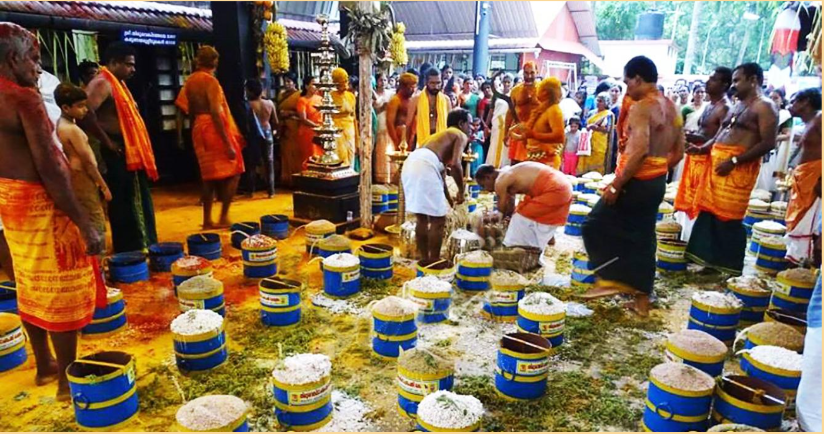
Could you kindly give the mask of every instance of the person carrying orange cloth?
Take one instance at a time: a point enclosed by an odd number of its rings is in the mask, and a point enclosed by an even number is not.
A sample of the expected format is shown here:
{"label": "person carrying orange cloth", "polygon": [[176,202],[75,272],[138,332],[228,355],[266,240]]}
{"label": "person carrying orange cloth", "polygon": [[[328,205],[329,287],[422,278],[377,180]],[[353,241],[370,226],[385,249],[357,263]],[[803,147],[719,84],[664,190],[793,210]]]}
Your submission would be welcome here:
{"label": "person carrying orange cloth", "polygon": [[538,86],[537,98],[541,104],[531,114],[523,129],[512,132],[512,137],[516,140],[526,141],[527,160],[539,162],[550,166],[557,170],[560,170],[561,158],[561,152],[565,139],[565,129],[563,115],[559,105],[561,97],[561,82],[556,78],[552,77],[541,82]]}
{"label": "person carrying orange cloth", "polygon": [[411,106],[411,115],[407,117],[407,131],[413,132],[415,143],[421,145],[427,141],[429,137],[447,129],[447,117],[452,108],[449,98],[441,91],[442,87],[441,74],[436,68],[432,68],[427,71],[425,78],[425,89],[416,96],[412,97]]}
{"label": "person carrying orange cloth", "polygon": [[[523,162],[503,169],[497,169],[492,165],[486,164],[479,167],[475,175],[477,183],[487,191],[497,193],[499,200],[499,211],[506,217],[512,217],[504,240],[504,246],[529,246],[543,249],[553,240],[557,228],[563,226],[566,222],[572,200],[572,185],[563,173],[545,164],[536,162]],[[527,195],[517,207],[513,207],[514,197],[517,193]]]}
{"label": "person carrying orange cloth", "polygon": [[795,264],[820,266],[820,237],[822,168],[821,151],[822,122],[821,117],[821,91],[815,87],[796,92],[789,109],[792,115],[801,118],[805,123],[805,128],[800,141],[801,152],[800,163],[792,172],[792,189],[786,217],[788,242],[787,259]]}
{"label": "person carrying orange cloth", "polygon": [[742,274],[747,240],[743,222],[749,203],[751,192],[758,178],[761,157],[774,148],[776,142],[778,113],[774,103],[762,93],[763,71],[757,63],[746,63],[733,69],[732,82],[738,101],[725,118],[716,136],[705,144],[688,148],[690,154],[709,155],[710,162],[697,187],[693,205],[699,212],[690,237],[686,255],[689,260],[707,268],[733,275]]}
{"label": "person carrying orange cloth", "polygon": [[19,314],[25,328],[36,362],[35,384],[39,386],[58,380],[57,400],[69,400],[71,396],[65,372],[67,367],[76,357],[79,330],[91,322],[95,306],[106,306],[106,289],[97,265],[97,255],[103,252],[103,240],[74,194],[66,158],[58,148],[43,100],[36,87],[40,70],[40,52],[36,37],[21,27],[11,23],[0,23],[0,52],[5,54],[0,61],[0,104],[4,109],[0,114],[0,217],[14,266]]}
{"label": "person carrying orange cloth", "polygon": [[537,85],[536,81],[537,67],[534,61],[527,61],[523,67],[523,77],[524,81],[513,88],[510,95],[512,103],[511,107],[507,114],[505,122],[507,134],[505,140],[509,139],[509,158],[513,165],[528,159],[527,144],[526,140],[513,137],[512,133],[526,129],[525,125],[530,119],[534,110],[538,108],[541,104],[537,96]]}
{"label": "person carrying orange cloth", "polygon": [[211,216],[212,201],[216,190],[222,205],[219,226],[226,226],[230,224],[228,215],[230,205],[235,194],[239,177],[245,169],[241,151],[245,143],[242,135],[232,117],[221,86],[214,74],[219,58],[217,51],[211,46],[202,46],[197,53],[197,70],[188,77],[176,100],[176,105],[192,118],[192,130],[193,144],[200,168],[203,182],[202,200],[203,204],[203,227],[207,229],[213,227]]}
{"label": "person carrying orange cloth", "polygon": [[630,60],[624,68],[624,81],[627,85],[627,94],[634,102],[629,110],[626,122],[626,141],[618,160],[615,180],[606,187],[600,200],[589,214],[582,228],[584,245],[598,280],[593,288],[581,297],[585,299],[593,299],[622,293],[632,296],[634,300],[626,306],[641,316],[647,316],[655,275],[656,236],[655,231],[658,209],[664,195],[668,170],[676,165],[683,156],[684,137],[681,118],[673,103],[661,95],[657,88],[657,68],[651,60],[642,55]]}

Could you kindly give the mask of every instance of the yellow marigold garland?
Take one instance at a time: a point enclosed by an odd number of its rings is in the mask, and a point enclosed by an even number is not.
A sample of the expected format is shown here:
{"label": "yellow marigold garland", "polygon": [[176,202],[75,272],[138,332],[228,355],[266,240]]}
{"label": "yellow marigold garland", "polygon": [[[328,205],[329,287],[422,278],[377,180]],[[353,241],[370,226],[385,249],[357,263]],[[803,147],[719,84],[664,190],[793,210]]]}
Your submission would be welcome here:
{"label": "yellow marigold garland", "polygon": [[287,32],[285,27],[281,23],[273,22],[267,26],[264,38],[264,44],[270,66],[273,73],[283,73],[288,71],[290,66],[287,39]]}
{"label": "yellow marigold garland", "polygon": [[408,62],[408,57],[405,45],[405,26],[402,22],[398,22],[395,27],[389,47],[389,51],[395,65],[402,66],[406,65]]}

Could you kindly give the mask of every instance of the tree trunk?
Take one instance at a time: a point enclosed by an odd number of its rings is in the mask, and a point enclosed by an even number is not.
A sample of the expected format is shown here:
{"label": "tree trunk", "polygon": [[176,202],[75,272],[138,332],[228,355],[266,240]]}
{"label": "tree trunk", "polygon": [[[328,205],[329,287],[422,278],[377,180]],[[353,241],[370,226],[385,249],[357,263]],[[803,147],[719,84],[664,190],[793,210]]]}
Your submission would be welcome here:
{"label": "tree trunk", "polygon": [[[361,228],[372,228],[371,196],[372,164],[372,150],[373,146],[372,127],[372,89],[371,85],[372,67],[372,61],[369,52],[360,52],[359,57],[359,108],[358,119],[360,143],[360,216]],[[375,10],[375,2],[367,1],[357,2],[357,7],[361,10],[370,12]]]}
{"label": "tree trunk", "polygon": [[699,25],[703,3],[702,1],[695,1],[693,5],[693,10],[687,47],[685,55],[683,71],[681,72],[685,75],[688,75],[692,73],[693,62],[695,55]]}

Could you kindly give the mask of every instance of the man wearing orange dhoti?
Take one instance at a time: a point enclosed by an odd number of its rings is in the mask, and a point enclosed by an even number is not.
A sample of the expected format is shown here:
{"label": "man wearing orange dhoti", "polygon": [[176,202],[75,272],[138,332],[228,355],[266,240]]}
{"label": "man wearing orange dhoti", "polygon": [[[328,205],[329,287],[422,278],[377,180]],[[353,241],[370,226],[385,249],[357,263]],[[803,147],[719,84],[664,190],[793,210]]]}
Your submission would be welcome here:
{"label": "man wearing orange dhoti", "polygon": [[505,123],[507,131],[505,141],[509,138],[509,159],[513,165],[519,162],[527,160],[527,144],[526,140],[511,137],[511,132],[514,125],[516,131],[520,129],[530,120],[532,113],[541,103],[537,97],[537,85],[536,81],[537,65],[532,61],[524,63],[523,70],[523,77],[524,81],[513,88],[511,92],[511,99],[512,103],[511,108],[507,114]]}
{"label": "man wearing orange dhoti", "polygon": [[560,169],[562,148],[565,140],[565,127],[562,112],[559,105],[561,97],[561,83],[557,78],[551,77],[541,82],[538,86],[537,98],[542,104],[532,111],[529,119],[522,124],[523,128],[519,132],[512,131],[512,139],[526,141],[527,159],[531,161],[536,161],[550,166],[556,169]]}
{"label": "man wearing orange dhoti", "polygon": [[202,46],[197,53],[197,70],[189,76],[180,92],[175,104],[192,118],[192,135],[195,152],[197,156],[203,182],[202,198],[203,206],[203,227],[207,229],[213,227],[211,216],[212,202],[216,190],[222,205],[218,226],[226,226],[230,224],[228,215],[230,206],[236,190],[239,177],[244,171],[244,164],[241,151],[246,142],[233,119],[220,84],[214,75],[219,57],[217,52],[212,46]]}
{"label": "man wearing orange dhoti", "polygon": [[[58,379],[57,399],[70,400],[70,391],[65,372],[68,365],[76,358],[78,330],[91,322],[96,302],[106,304],[105,288],[94,256],[103,252],[103,240],[76,198],[72,188],[67,161],[54,140],[52,124],[37,88],[40,66],[39,46],[34,35],[15,24],[0,22],[0,104],[4,109],[0,115],[0,213],[15,269],[18,309],[34,353],[37,371],[34,383],[42,385]],[[24,346],[24,339],[21,333],[16,345]],[[56,360],[49,346],[50,337]]]}

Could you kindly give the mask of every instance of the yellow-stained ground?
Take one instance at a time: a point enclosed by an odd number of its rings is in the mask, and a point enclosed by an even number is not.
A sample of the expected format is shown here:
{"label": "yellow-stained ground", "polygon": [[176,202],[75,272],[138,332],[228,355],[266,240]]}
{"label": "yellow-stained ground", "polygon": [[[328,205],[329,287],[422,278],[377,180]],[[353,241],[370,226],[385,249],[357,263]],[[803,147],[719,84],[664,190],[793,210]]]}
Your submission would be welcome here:
{"label": "yellow-stained ground", "polygon": [[[332,358],[334,387],[371,408],[364,420],[371,430],[410,431],[415,423],[399,416],[396,410],[395,363],[373,356],[370,346],[371,318],[367,315],[337,314],[313,305],[310,297],[322,291],[322,278],[317,261],[308,262],[302,230],[278,244],[280,274],[307,283],[302,305],[303,316],[300,325],[288,329],[266,328],[259,321],[257,281],[243,277],[240,253],[229,245],[228,230],[221,230],[224,257],[214,262],[215,277],[224,283],[227,308],[226,327],[229,344],[229,361],[210,372],[185,376],[175,368],[169,324],[179,312],[169,273],[153,273],[150,281],[120,286],[127,302],[128,329],[116,335],[98,340],[81,339],[80,356],[103,350],[125,351],[136,357],[140,413],[119,429],[130,431],[166,431],[179,429],[174,420],[175,411],[186,401],[207,394],[234,394],[250,403],[250,427],[254,430],[281,430],[274,418],[269,378],[272,367],[283,356],[303,352],[324,353]],[[661,279],[655,288],[662,299],[650,320],[641,320],[625,312],[614,299],[588,305],[596,311],[592,317],[567,319],[567,342],[553,359],[547,396],[533,403],[510,403],[495,395],[490,373],[494,367],[494,341],[511,328],[479,319],[480,298],[457,293],[452,322],[435,327],[430,326],[427,343],[445,348],[459,360],[456,391],[480,397],[488,411],[484,419],[485,429],[533,431],[572,430],[637,430],[641,415],[646,372],[662,360],[661,346],[667,331],[681,330],[686,322],[689,295],[696,287],[721,289],[719,276],[688,275]],[[34,386],[34,359],[29,348],[29,359],[22,367],[0,375],[0,431],[77,431],[71,404],[54,401],[56,385]],[[184,242],[187,235],[199,232],[201,214],[196,187],[153,190],[159,240]],[[239,198],[232,208],[232,221],[257,221],[263,214],[292,214],[291,193],[283,192],[270,199],[259,196],[254,199]],[[349,304],[363,310],[370,301],[399,292],[399,286],[415,274],[411,268],[395,265],[395,277],[390,284],[370,284]],[[571,252],[580,246],[580,241],[561,236],[549,267],[560,275],[569,275]],[[569,301],[573,291],[566,287],[532,286],[530,290],[542,289]],[[383,235],[367,242],[392,242]],[[478,346],[472,344],[477,332]]]}

